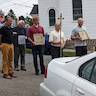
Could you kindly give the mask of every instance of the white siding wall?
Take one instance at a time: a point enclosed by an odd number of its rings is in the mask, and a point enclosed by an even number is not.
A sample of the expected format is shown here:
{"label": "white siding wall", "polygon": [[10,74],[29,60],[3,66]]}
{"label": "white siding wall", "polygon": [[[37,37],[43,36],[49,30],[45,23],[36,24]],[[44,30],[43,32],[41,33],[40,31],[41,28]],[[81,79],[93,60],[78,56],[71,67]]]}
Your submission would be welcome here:
{"label": "white siding wall", "polygon": [[45,32],[50,33],[50,30],[51,32],[54,28],[55,27],[50,27],[49,24],[49,10],[50,8],[54,8],[56,12],[56,15],[58,15],[58,11],[59,5],[58,0],[46,0],[48,1],[44,0],[38,0],[39,6],[39,13],[40,19],[40,23],[44,26]]}
{"label": "white siding wall", "polygon": [[85,24],[89,33],[91,37],[92,38],[96,38],[96,0],[82,0],[83,2],[83,14],[85,22]]}
{"label": "white siding wall", "polygon": [[[83,15],[84,20],[84,24],[86,27],[89,34],[91,38],[96,38],[96,11],[95,13],[96,7],[96,0],[82,0]],[[63,13],[63,17],[65,18],[63,22],[62,30],[64,31],[66,36],[69,37],[70,37],[72,29],[73,29],[76,24],[77,23],[73,21],[73,17],[72,6],[72,0],[60,0],[60,6],[61,4],[60,9],[59,11]]]}
{"label": "white siding wall", "polygon": [[[49,24],[49,16],[48,12],[50,8],[54,8],[56,11],[56,16],[57,18],[60,14],[61,12],[64,18],[63,22],[62,23],[62,32],[63,30],[67,38],[69,38],[71,34],[72,30],[76,24],[76,21],[73,21],[73,17],[72,4],[72,0],[46,0],[48,1],[44,0],[39,0],[39,13],[41,25],[42,23],[44,27],[46,32],[49,33],[52,29],[53,31],[54,27],[50,27]],[[87,29],[89,33],[92,38],[96,38],[96,34],[95,36],[96,33],[95,30],[96,32],[96,11],[95,13],[96,7],[96,0],[82,0],[83,12],[84,22]]]}
{"label": "white siding wall", "polygon": [[44,0],[39,0],[39,12],[40,20],[41,24],[43,24],[45,28],[45,31],[49,33],[51,31],[55,28],[54,27],[50,27],[49,24],[48,10],[51,8],[54,8],[56,11],[56,17],[57,19],[60,15],[60,13],[64,13],[62,14],[64,18],[64,20],[62,22],[62,26],[63,24],[62,29],[63,30],[67,38],[69,38],[71,34],[71,32],[74,26],[75,25],[73,21],[72,10],[72,4],[71,0],[46,0],[48,1]]}
{"label": "white siding wall", "polygon": [[60,11],[61,14],[62,12],[64,19],[62,22],[62,30],[64,31],[66,38],[70,38],[70,37],[72,30],[76,23],[74,22],[73,21],[73,17],[72,4],[72,0],[60,0],[60,6],[61,4],[60,8],[61,6]]}

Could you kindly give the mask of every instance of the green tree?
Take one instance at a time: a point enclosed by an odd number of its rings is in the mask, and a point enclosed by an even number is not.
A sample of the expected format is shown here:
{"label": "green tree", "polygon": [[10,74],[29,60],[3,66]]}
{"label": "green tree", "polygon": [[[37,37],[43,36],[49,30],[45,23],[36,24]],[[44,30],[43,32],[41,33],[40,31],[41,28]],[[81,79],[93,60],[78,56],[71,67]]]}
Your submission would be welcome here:
{"label": "green tree", "polygon": [[13,27],[15,27],[17,24],[17,19],[15,14],[13,10],[11,8],[8,13],[8,15],[12,17],[14,20],[12,26]]}
{"label": "green tree", "polygon": [[32,18],[31,18],[27,16],[26,16],[25,20],[26,24],[29,24],[30,26],[34,23],[32,23]]}
{"label": "green tree", "polygon": [[16,19],[16,16],[13,10],[11,8],[8,13],[9,16],[13,17],[13,19]]}

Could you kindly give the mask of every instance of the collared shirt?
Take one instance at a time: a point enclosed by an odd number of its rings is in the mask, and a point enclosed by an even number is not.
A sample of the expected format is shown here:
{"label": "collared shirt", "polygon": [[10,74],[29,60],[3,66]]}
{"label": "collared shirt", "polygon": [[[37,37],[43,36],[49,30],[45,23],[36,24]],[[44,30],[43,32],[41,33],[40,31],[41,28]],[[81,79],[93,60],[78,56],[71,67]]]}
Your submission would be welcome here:
{"label": "collared shirt", "polygon": [[0,35],[2,35],[2,37],[1,42],[4,43],[12,44],[13,42],[13,32],[11,27],[3,26],[0,30]]}
{"label": "collared shirt", "polygon": [[43,34],[44,37],[44,30],[42,26],[38,25],[38,27],[34,25],[33,25],[29,28],[28,33],[28,37],[29,37],[34,41],[33,35],[36,34]]}
{"label": "collared shirt", "polygon": [[0,27],[1,29],[4,25],[5,24],[0,23]]}
{"label": "collared shirt", "polygon": [[[87,32],[85,27],[83,25],[81,28],[77,26],[78,27],[75,27],[72,31],[72,32],[71,36],[75,36],[76,33],[83,32]],[[86,41],[76,41],[75,39],[74,43],[75,41],[75,46],[86,46],[86,44],[87,46]]]}

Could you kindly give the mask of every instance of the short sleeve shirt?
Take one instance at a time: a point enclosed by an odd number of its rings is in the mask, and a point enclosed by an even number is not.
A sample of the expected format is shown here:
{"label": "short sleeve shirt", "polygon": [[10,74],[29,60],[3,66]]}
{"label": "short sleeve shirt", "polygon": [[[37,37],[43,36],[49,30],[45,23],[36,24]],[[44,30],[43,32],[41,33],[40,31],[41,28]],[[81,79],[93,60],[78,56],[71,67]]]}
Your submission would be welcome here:
{"label": "short sleeve shirt", "polygon": [[[56,32],[55,30],[51,32],[49,36],[49,42],[51,42],[55,41],[60,42],[60,37],[62,40],[63,38],[65,42],[65,37],[63,32],[59,33],[61,32]],[[61,38],[60,36],[61,33]]]}
{"label": "short sleeve shirt", "polygon": [[[64,32],[60,32],[62,33],[55,31],[57,30],[55,30],[51,32],[49,36],[49,42],[60,42],[60,38],[64,40],[65,41],[66,40],[65,37]],[[60,35],[61,35],[61,36],[60,37]],[[58,44],[58,46],[59,46],[59,45]]]}
{"label": "short sleeve shirt", "polygon": [[34,41],[33,35],[36,34],[43,34],[44,37],[44,31],[43,27],[39,25],[37,28],[35,25],[33,25],[29,28],[27,36],[29,37]]}
{"label": "short sleeve shirt", "polygon": [[[73,37],[76,33],[83,32],[87,32],[86,28],[83,26],[81,28],[77,26],[78,27],[75,27],[72,31],[71,37],[72,35]],[[75,41],[75,46],[86,46],[86,42],[84,41]]]}

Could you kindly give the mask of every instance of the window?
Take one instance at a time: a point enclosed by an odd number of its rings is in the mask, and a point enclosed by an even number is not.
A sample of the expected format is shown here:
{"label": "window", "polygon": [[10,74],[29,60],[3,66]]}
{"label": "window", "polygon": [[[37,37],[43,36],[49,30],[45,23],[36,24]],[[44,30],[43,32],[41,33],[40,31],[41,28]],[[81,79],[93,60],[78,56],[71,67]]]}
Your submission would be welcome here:
{"label": "window", "polygon": [[[79,76],[85,79],[90,81],[92,76],[93,76],[94,79],[94,76],[92,75],[93,73],[91,72],[96,71],[96,67],[94,71],[94,67],[96,64],[96,58],[93,59],[87,62],[81,66],[79,72]],[[96,77],[95,77],[95,78],[96,78]]]}
{"label": "window", "polygon": [[50,9],[49,12],[49,26],[54,26],[55,24],[55,10],[54,9]]}
{"label": "window", "polygon": [[82,0],[72,0],[73,10],[73,20],[77,20],[78,18],[83,17],[82,14]]}
{"label": "window", "polygon": [[92,82],[96,84],[96,64],[92,73],[91,82]]}

